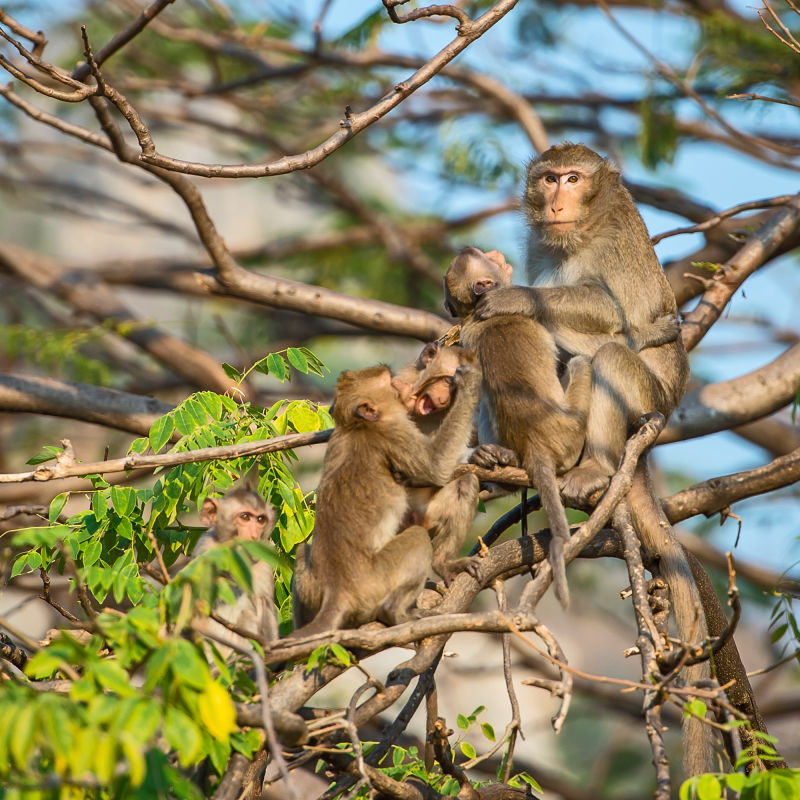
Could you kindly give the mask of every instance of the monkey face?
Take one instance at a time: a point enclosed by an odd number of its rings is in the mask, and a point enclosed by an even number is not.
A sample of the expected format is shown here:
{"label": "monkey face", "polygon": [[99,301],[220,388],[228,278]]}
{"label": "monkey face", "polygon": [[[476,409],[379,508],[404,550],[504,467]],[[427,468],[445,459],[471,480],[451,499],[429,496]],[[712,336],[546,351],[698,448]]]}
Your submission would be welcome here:
{"label": "monkey face", "polygon": [[265,509],[259,509],[243,506],[237,509],[233,523],[236,529],[236,537],[246,541],[255,541],[261,538],[270,520],[270,516]]}
{"label": "monkey face", "polygon": [[355,371],[347,370],[341,373],[337,385],[332,411],[337,426],[345,427],[393,419],[406,416],[406,407],[401,396],[403,389],[400,381],[396,382],[387,366],[382,365]]}
{"label": "monkey face", "polygon": [[482,295],[496,288],[510,286],[513,268],[507,263],[503,254],[495,250],[486,253],[474,247],[467,247],[462,250],[450,264],[444,279],[445,291],[445,305],[462,318],[471,312]]}

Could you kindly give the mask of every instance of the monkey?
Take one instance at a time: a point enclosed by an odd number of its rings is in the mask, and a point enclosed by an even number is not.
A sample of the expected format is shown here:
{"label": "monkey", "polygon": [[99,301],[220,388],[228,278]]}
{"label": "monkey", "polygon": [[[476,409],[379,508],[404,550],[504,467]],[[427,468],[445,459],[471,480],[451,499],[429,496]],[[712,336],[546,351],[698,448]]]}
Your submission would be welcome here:
{"label": "monkey", "polygon": [[478,428],[479,442],[497,442],[513,451],[539,493],[551,527],[550,559],[556,596],[565,610],[569,603],[562,547],[569,537],[569,526],[560,496],[556,477],[577,462],[582,447],[590,397],[591,371],[589,359],[581,355],[572,359],[568,366],[566,390],[560,383],[556,367],[557,356],[553,338],[542,325],[523,315],[500,316],[484,321],[475,319],[475,307],[483,294],[511,284],[511,268],[502,257],[494,258],[475,248],[466,248],[451,262],[444,279],[445,303],[452,315],[461,318],[461,342],[476,353],[483,374]]}
{"label": "monkey", "polygon": [[[466,571],[476,578],[480,557],[457,558],[458,553],[465,540],[476,511],[480,484],[475,474],[468,473],[455,478],[439,489],[428,487],[408,488],[411,519],[416,519],[429,530],[433,549],[433,569],[444,579],[445,585],[449,586],[454,576],[461,571]],[[437,340],[424,346],[416,361],[395,372],[395,383],[411,417],[422,432],[430,437],[439,429],[454,398],[454,375],[467,357],[464,348],[457,346],[443,347]],[[469,453],[470,431],[462,446],[464,457]]]}
{"label": "monkey", "polygon": [[677,313],[675,298],[653,249],[645,226],[615,167],[588,147],[565,142],[547,150],[529,164],[523,206],[528,228],[526,269],[529,286],[510,286],[483,296],[476,310],[476,319],[484,320],[497,315],[520,314],[531,317],[547,328],[555,339],[563,364],[576,354],[592,358],[592,390],[584,451],[579,464],[562,478],[562,494],[580,506],[607,485],[618,466],[630,426],[644,414],[656,410],[668,418],[682,396],[688,377],[688,360],[680,337],[639,351],[618,340],[619,334],[643,328],[657,319]]}
{"label": "monkey", "polygon": [[[561,479],[562,494],[570,502],[583,505],[596,493],[605,489],[618,466],[630,426],[643,414],[656,410],[668,418],[682,397],[689,374],[687,353],[680,338],[637,352],[612,339],[618,332],[642,327],[665,314],[676,313],[676,300],[651,244],[646,228],[615,166],[585,145],[566,142],[553,146],[529,163],[523,205],[527,225],[526,286],[507,287],[484,295],[474,314],[478,320],[506,314],[524,314],[542,323],[553,335],[563,362],[578,354],[592,358],[592,387],[584,449],[579,464]],[[641,523],[631,502],[634,524],[645,549],[659,562],[659,569],[668,585],[681,639],[702,638],[708,630],[701,611],[697,626],[694,616],[701,603],[691,571],[670,529]],[[701,733],[684,737],[684,754],[688,775],[710,768],[705,726],[693,726]],[[687,669],[687,676],[702,677],[707,671],[707,664]]]}
{"label": "monkey", "polygon": [[[201,508],[201,522],[209,528],[200,538],[192,554],[193,558],[220,544],[237,539],[244,541],[268,541],[276,520],[276,511],[250,486],[246,484],[231,490],[219,498],[206,497]],[[268,642],[278,639],[277,624],[273,608],[274,602],[274,583],[273,566],[260,560],[252,567],[253,594],[238,592],[235,605],[220,604],[215,610],[216,614],[226,621],[244,630],[264,635]],[[224,637],[238,639],[238,635],[226,630]]]}
{"label": "monkey", "polygon": [[[569,537],[569,529],[556,478],[576,464],[582,450],[591,392],[591,366],[587,356],[576,356],[567,364],[566,389],[558,378],[556,345],[553,337],[544,326],[523,315],[503,316],[481,321],[475,318],[475,307],[486,294],[510,285],[512,269],[498,251],[484,253],[476,248],[465,248],[452,262],[444,278],[445,305],[452,315],[462,319],[461,341],[476,352],[483,374],[483,381],[479,419],[479,440],[485,447],[472,459],[485,466],[493,466],[497,459],[496,443],[517,454],[532,483],[538,490],[553,533],[550,555],[555,593],[564,608],[568,608],[569,599],[562,548]],[[678,335],[674,316],[667,315],[649,326],[625,334],[626,339],[638,349],[660,344],[664,339]],[[503,462],[510,463],[511,459],[504,455]]]}
{"label": "monkey", "polygon": [[331,411],[336,426],[328,444],[317,494],[317,510],[311,545],[298,548],[294,578],[293,607],[296,629],[293,636],[304,636],[377,620],[392,625],[412,618],[414,606],[432,564],[433,550],[429,533],[422,525],[412,525],[398,533],[398,526],[409,508],[408,486],[445,486],[459,461],[478,400],[481,374],[472,355],[454,372],[455,399],[437,432],[429,438],[410,420],[398,383],[385,365],[340,374]]}

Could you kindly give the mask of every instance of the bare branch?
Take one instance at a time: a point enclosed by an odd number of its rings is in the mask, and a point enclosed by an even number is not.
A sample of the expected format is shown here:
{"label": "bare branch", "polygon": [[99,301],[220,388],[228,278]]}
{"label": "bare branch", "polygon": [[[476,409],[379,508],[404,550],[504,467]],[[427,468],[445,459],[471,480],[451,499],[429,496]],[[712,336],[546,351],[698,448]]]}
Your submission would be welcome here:
{"label": "bare branch", "polygon": [[134,453],[122,458],[98,462],[86,462],[64,463],[53,465],[43,464],[33,471],[9,474],[0,474],[0,484],[34,481],[46,481],[58,478],[85,476],[93,474],[106,474],[125,471],[132,469],[153,469],[161,467],[219,459],[237,458],[290,449],[302,446],[324,442],[330,438],[331,428],[316,432],[279,436],[268,440],[215,447],[203,448],[186,452],[167,453],[158,455],[142,455]]}
{"label": "bare branch", "polygon": [[704,386],[688,391],[659,439],[659,443],[679,441],[732,428],[766,416],[784,407],[794,399],[800,379],[800,344],[795,344],[771,362],[748,374],[729,380]]}

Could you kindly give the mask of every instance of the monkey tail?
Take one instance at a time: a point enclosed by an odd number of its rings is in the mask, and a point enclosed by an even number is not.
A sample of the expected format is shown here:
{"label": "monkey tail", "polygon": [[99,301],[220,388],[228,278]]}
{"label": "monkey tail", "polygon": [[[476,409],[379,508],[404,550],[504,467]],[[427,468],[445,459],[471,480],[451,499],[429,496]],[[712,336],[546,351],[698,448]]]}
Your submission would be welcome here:
{"label": "monkey tail", "polygon": [[554,592],[563,609],[567,610],[569,606],[569,593],[565,569],[564,546],[570,537],[570,530],[555,474],[554,465],[546,459],[535,459],[525,464],[525,468],[531,481],[537,489],[550,526],[551,536],[549,555],[553,578]]}

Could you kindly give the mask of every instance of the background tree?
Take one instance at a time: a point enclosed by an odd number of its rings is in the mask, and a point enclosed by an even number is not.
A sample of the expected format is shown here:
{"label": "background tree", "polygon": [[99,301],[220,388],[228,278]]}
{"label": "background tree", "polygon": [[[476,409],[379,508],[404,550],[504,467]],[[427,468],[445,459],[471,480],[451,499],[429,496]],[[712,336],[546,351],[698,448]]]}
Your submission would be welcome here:
{"label": "background tree", "polygon": [[[793,561],[793,485],[800,469],[800,439],[787,411],[796,396],[800,367],[794,304],[798,277],[788,254],[800,244],[796,120],[794,6],[746,9],[723,3],[568,5],[505,0],[410,9],[397,2],[280,4],[119,0],[57,6],[21,2],[0,9],[0,65],[8,74],[0,105],[0,320],[2,324],[0,525],[25,531],[4,538],[4,576],[14,578],[2,602],[0,762],[4,796],[260,797],[263,783],[321,759],[334,787],[328,794],[437,797],[485,780],[480,797],[515,796],[533,779],[556,798],[642,797],[654,780],[641,718],[641,698],[598,679],[608,673],[638,684],[644,667],[620,656],[636,639],[630,608],[610,599],[630,582],[639,612],[642,566],[595,559],[569,568],[575,610],[566,618],[543,600],[548,627],[531,610],[547,588],[547,577],[507,579],[543,557],[512,538],[491,549],[485,568],[496,602],[466,575],[453,584],[436,617],[386,630],[340,632],[329,646],[303,645],[280,655],[309,660],[271,687],[255,642],[232,666],[221,659],[199,613],[249,584],[252,559],[267,558],[276,568],[276,607],[287,631],[292,554],[311,529],[317,451],[299,448],[324,441],[331,379],[341,370],[386,360],[397,366],[450,326],[441,313],[441,275],[457,246],[499,247],[520,264],[521,222],[516,213],[525,160],[563,137],[582,141],[618,159],[648,222],[685,317],[683,338],[693,353],[694,383],[660,440],[652,460],[670,522],[720,514],[721,532],[695,520],[680,539],[711,570],[730,573],[722,551],[740,543],[736,566],[746,614],[736,633],[748,669],[781,663],[753,685],[783,758],[797,763],[795,578],[780,575]],[[255,543],[216,550],[175,573],[199,533],[192,515],[204,498],[252,470],[280,515],[272,549]],[[777,771],[750,776],[777,797],[794,795],[798,775]],[[344,672],[360,681],[319,703],[335,712],[299,710],[335,677]],[[639,451],[659,432],[645,426],[609,497],[622,497]],[[414,655],[389,651],[353,669],[351,649],[374,651],[419,641]],[[583,554],[622,558],[622,540],[608,533]],[[653,706],[676,733],[683,698]],[[482,534],[510,504],[491,503],[475,527]],[[578,534],[587,542],[613,511],[610,505]],[[650,709],[651,750],[661,754],[660,722]],[[560,695],[559,702],[534,689],[517,698],[520,678]],[[449,635],[450,646],[468,655],[459,666],[441,657]],[[668,758],[659,762],[657,797],[670,796],[665,782]],[[712,687],[706,703],[736,716]],[[33,612],[44,605],[55,615],[37,620]],[[758,736],[744,755],[758,761]],[[68,633],[40,636],[55,622]]]}

